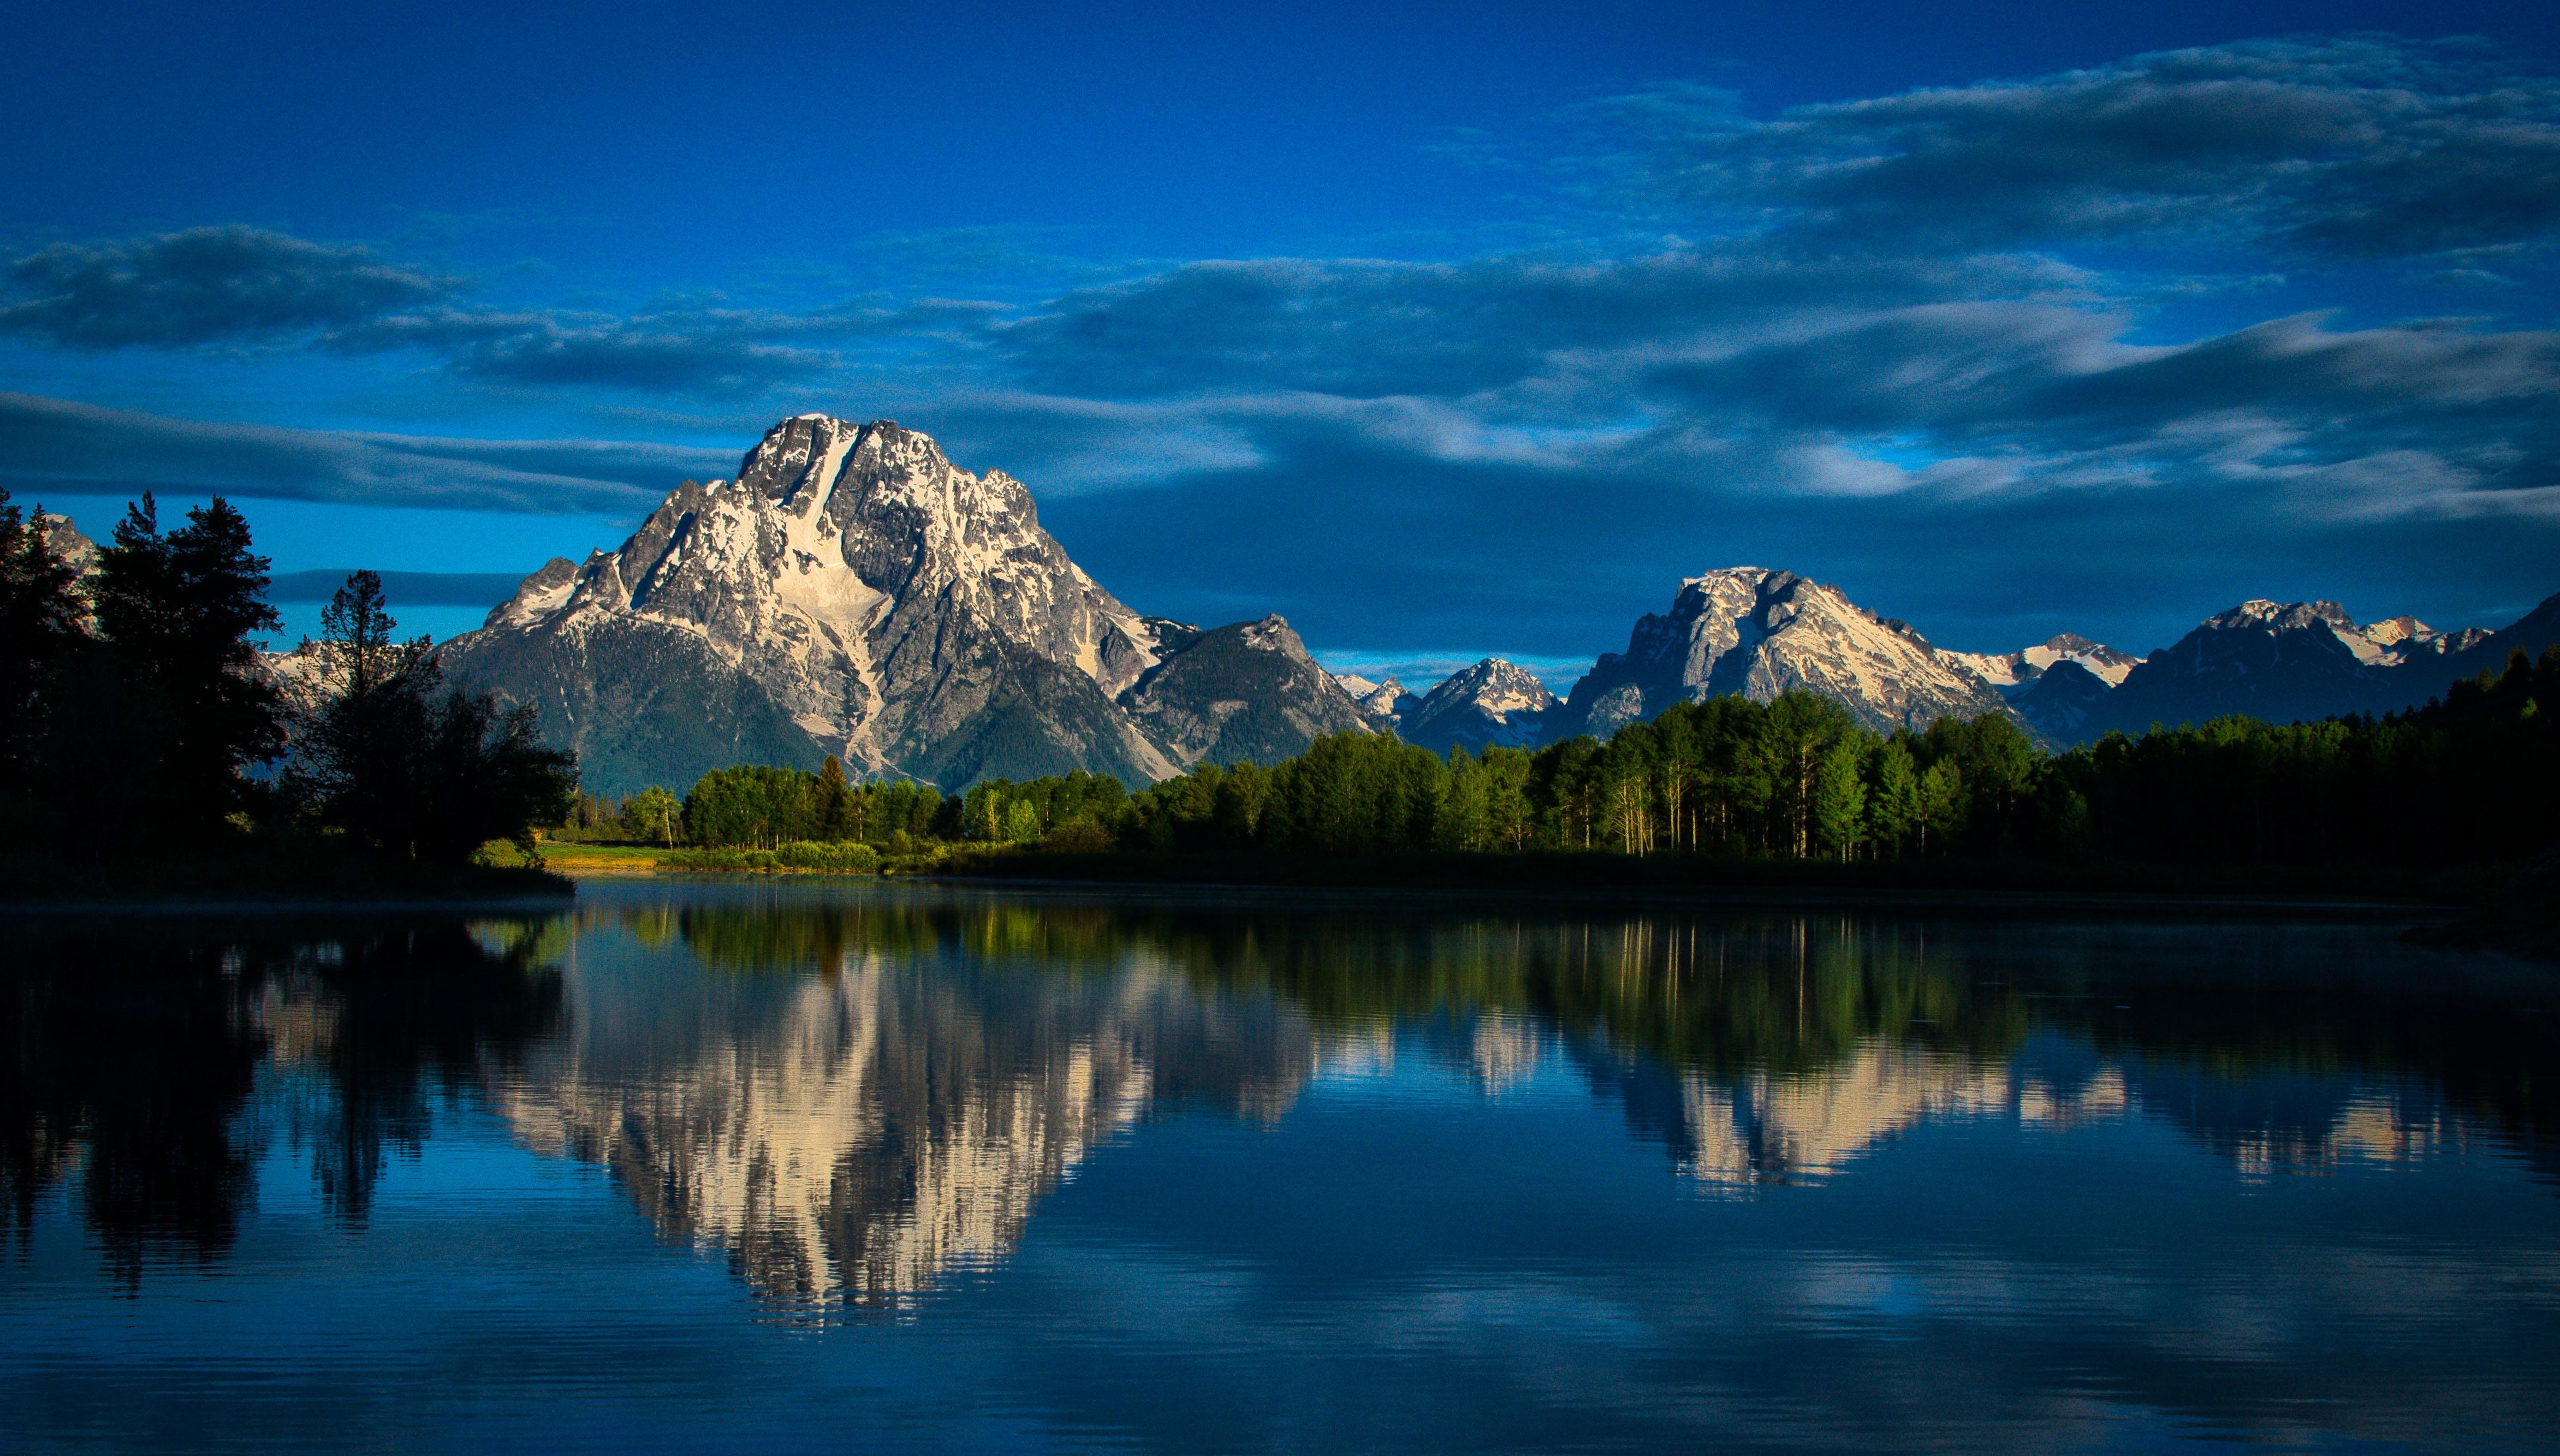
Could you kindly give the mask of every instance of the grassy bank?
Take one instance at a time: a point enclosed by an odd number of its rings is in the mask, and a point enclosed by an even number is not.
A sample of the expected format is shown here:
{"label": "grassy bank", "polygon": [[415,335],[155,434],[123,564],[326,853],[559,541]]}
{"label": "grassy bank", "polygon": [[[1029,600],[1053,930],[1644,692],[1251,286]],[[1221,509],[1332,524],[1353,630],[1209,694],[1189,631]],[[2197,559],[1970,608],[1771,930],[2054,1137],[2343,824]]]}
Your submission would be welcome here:
{"label": "grassy bank", "polygon": [[2399,871],[2342,867],[2261,866],[2210,867],[1944,859],[1845,864],[1588,853],[1455,854],[1326,857],[1257,852],[1159,854],[1115,852],[1076,853],[1031,845],[937,844],[911,855],[887,856],[861,846],[793,845],[776,850],[675,850],[637,845],[545,844],[546,863],[558,872],[578,878],[662,873],[935,876],[993,880],[1171,886],[1419,890],[1533,893],[1570,896],[1775,894],[1900,903],[2000,895],[2180,900],[2357,901],[2452,910],[2491,895],[2513,876],[2515,866],[2457,866],[2418,876]]}

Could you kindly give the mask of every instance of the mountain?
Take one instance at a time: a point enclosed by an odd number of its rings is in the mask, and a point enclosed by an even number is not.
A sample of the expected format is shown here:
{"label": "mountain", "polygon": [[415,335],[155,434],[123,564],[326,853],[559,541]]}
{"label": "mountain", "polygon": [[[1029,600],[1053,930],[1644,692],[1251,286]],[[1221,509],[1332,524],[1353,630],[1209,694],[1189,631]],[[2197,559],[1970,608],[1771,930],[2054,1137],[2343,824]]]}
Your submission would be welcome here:
{"label": "mountain", "polygon": [[1354,700],[1364,713],[1393,725],[1422,701],[1407,690],[1391,675],[1381,683],[1373,683],[1359,675],[1337,674],[1334,679]]}
{"label": "mountain", "polygon": [[2075,634],[2061,633],[2043,643],[2008,654],[1947,654],[2011,698],[2060,662],[2071,662],[2102,681],[2108,689],[2120,684],[2141,659]]}
{"label": "mountain", "polygon": [[1397,717],[1399,733],[1406,741],[1444,754],[1458,744],[1480,752],[1485,746],[1531,747],[1545,740],[1546,718],[1561,702],[1535,675],[1502,658],[1488,658],[1448,678],[1419,700]]}
{"label": "mountain", "polygon": [[1207,631],[1150,618],[1164,634],[1166,656],[1131,688],[1124,701],[1137,723],[1179,763],[1257,761],[1266,764],[1297,753],[1319,734],[1372,730],[1372,725],[1339,683],[1315,664],[1296,633],[1277,615]]}
{"label": "mountain", "polygon": [[84,576],[96,566],[98,550],[94,542],[79,531],[70,518],[59,514],[47,513],[39,518],[48,542],[59,556],[80,575]]}
{"label": "mountain", "polygon": [[[2442,681],[2428,690],[2427,697],[2441,696],[2446,686],[2483,671],[2502,671],[2510,653],[2521,650],[2537,661],[2543,653],[2560,642],[2560,594],[2554,594],[2511,625],[2491,632],[2472,629],[2460,635],[2463,640],[2446,651],[2438,663],[2421,665],[2432,669],[2424,675]],[[2415,698],[2411,705],[2423,703],[2425,698]]]}
{"label": "mountain", "polygon": [[[831,752],[859,772],[907,775],[952,787],[991,774],[1018,778],[1084,768],[1142,784],[1248,741],[1264,755],[1305,745],[1290,725],[1366,728],[1357,709],[1278,620],[1209,632],[1131,611],[1078,567],[1040,525],[1029,489],[999,470],[976,476],[953,465],[929,437],[885,420],[864,424],[808,413],[774,425],[729,480],[679,486],[618,551],[547,564],[478,629],[442,649],[447,675],[535,707],[550,737],[578,751],[589,786],[611,793],[653,782],[684,786],[709,768],[743,761],[813,766]],[[1292,697],[1288,708],[1244,714],[1229,691],[1247,680]],[[1199,649],[1205,658],[1166,673],[1174,657]],[[1235,656],[1248,633],[1256,659]]]}
{"label": "mountain", "polygon": [[1550,719],[1555,737],[1587,732],[1605,735],[1624,724],[1653,717],[1675,703],[1738,693],[1764,702],[1797,687],[1832,697],[1872,729],[1919,728],[1942,717],[2013,713],[1994,686],[1902,622],[1877,616],[1849,602],[1838,589],[1789,572],[1746,566],[1720,569],[1683,581],[1668,613],[1640,618],[1624,654],[1604,654]]}
{"label": "mountain", "polygon": [[[2154,652],[2094,707],[2078,732],[2085,739],[2114,729],[2138,734],[2154,724],[2201,723],[2222,715],[2243,714],[2277,723],[2313,721],[2340,714],[2394,711],[2437,697],[2491,642],[2530,630],[2531,616],[2501,634],[2473,629],[2444,634],[2406,616],[2361,625],[2333,601],[2283,603],[2255,598],[2206,619],[2174,645]],[[2548,601],[2540,611],[2560,619],[2560,609]]]}
{"label": "mountain", "polygon": [[2051,744],[2069,744],[2083,739],[2086,725],[2112,692],[2108,681],[2076,659],[2064,658],[2005,694],[2011,709]]}

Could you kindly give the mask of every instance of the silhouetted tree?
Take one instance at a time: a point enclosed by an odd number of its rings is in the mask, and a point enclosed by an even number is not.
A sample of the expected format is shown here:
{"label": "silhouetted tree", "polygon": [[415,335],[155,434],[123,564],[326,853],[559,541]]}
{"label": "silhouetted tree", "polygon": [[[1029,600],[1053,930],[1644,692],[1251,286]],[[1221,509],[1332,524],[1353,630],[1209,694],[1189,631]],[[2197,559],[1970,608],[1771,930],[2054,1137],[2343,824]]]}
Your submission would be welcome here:
{"label": "silhouetted tree", "polygon": [[313,806],[322,822],[376,853],[452,864],[466,862],[489,840],[510,840],[531,852],[536,827],[560,822],[576,802],[574,758],[543,744],[530,709],[501,709],[490,694],[446,691],[426,637],[400,644],[376,573],[353,572],[323,614],[324,701],[301,731],[286,781]]}
{"label": "silhouetted tree", "polygon": [[259,670],[250,633],[277,628],[281,620],[262,597],[269,580],[267,560],[251,553],[247,522],[221,497],[189,512],[187,526],[162,534],[152,496],[146,493],[117,526],[86,585],[98,637],[112,657],[128,712],[145,732],[146,761],[125,763],[120,771],[150,780],[152,817],[180,830],[203,830],[246,805],[245,767],[273,759],[285,744],[279,694]]}
{"label": "silhouetted tree", "polygon": [[75,588],[78,571],[58,551],[41,505],[27,516],[0,487],[0,796],[19,797],[31,786],[36,750],[42,736],[40,690],[48,673],[82,637],[83,604]]}

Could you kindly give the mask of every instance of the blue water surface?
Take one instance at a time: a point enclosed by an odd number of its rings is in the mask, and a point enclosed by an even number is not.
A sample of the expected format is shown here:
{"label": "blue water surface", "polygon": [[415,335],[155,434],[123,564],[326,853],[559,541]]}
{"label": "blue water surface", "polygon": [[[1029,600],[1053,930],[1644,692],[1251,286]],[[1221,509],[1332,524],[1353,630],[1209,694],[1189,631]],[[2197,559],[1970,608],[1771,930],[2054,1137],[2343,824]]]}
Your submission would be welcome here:
{"label": "blue water surface", "polygon": [[570,912],[23,916],[10,921],[0,1061],[0,1444],[14,1450],[1825,1450],[2547,1449],[2560,1444],[2560,1075],[2547,971],[2403,944],[2374,922],[1957,919],[1730,909],[1581,915],[1347,896],[1002,893],[914,884],[589,884]]}

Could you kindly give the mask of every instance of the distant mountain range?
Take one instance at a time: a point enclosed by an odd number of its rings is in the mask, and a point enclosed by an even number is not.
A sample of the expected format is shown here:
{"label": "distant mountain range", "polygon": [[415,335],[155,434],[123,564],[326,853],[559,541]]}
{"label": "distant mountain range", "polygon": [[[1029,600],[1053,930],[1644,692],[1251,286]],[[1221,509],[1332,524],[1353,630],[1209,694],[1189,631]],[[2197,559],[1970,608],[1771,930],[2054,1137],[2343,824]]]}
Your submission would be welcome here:
{"label": "distant mountain range", "polygon": [[[1087,769],[1143,784],[1205,762],[1276,761],[1331,731],[1391,731],[1430,749],[1536,746],[1578,733],[1606,734],[1679,702],[1736,693],[1763,700],[1799,687],[1829,696],[1873,729],[1918,728],[1946,716],[2006,715],[2048,747],[2236,713],[2285,722],[2419,706],[2462,678],[2560,642],[2560,595],[2505,628],[2440,632],[2406,616],[2360,625],[2332,602],[2245,601],[2143,660],[2072,633],[2006,654],[1956,653],[1805,576],[1750,566],[1711,570],[1680,583],[1666,612],[1640,618],[1623,653],[1604,653],[1561,700],[1526,669],[1490,657],[1415,695],[1396,682],[1327,674],[1281,617],[1207,628],[1131,610],[1090,577],[1040,526],[1030,491],[1000,470],[977,476],[955,467],[930,438],[887,421],[859,424],[810,413],[775,424],[728,480],[678,486],[619,550],[554,561],[524,579],[483,625],[440,648],[448,677],[533,706],[552,739],[578,752],[588,787],[613,794],[653,783],[686,786],[708,769],[743,761],[808,766],[833,753],[860,774],[908,776],[942,785]],[[87,566],[95,548],[56,517],[54,539]]]}

